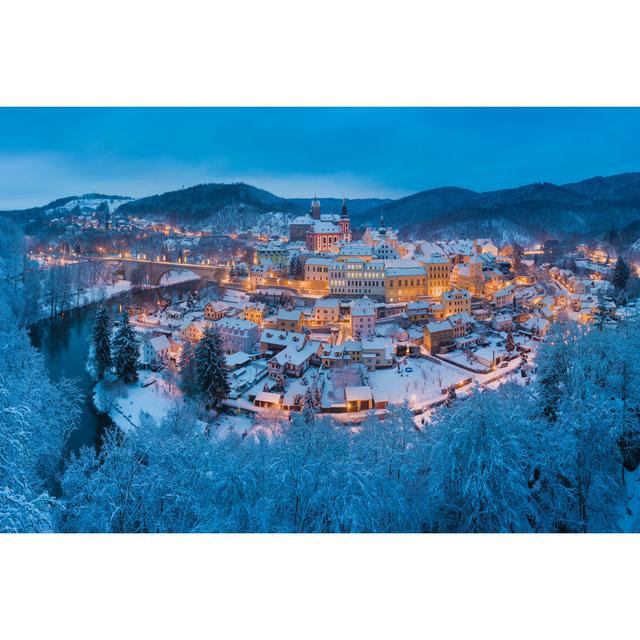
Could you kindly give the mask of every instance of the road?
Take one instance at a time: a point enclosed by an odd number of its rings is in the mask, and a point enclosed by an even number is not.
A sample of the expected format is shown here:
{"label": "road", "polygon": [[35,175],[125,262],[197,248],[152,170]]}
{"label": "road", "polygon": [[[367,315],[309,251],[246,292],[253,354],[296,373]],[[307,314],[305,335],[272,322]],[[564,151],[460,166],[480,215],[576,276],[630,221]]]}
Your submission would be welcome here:
{"label": "road", "polygon": [[219,264],[204,264],[181,262],[166,261],[129,257],[123,257],[115,255],[107,255],[89,256],[87,255],[83,258],[90,260],[97,260],[115,262],[131,262],[145,264],[160,265],[170,267],[174,267],[178,269],[204,269],[208,270],[215,269],[227,269],[227,266]]}

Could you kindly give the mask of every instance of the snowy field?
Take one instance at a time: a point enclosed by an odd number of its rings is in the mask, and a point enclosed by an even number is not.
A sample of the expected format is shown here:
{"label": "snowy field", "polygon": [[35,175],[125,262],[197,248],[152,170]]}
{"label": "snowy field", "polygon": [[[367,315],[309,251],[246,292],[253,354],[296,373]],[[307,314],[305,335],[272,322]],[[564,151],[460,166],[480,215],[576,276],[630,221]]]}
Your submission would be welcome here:
{"label": "snowy field", "polygon": [[391,404],[400,404],[406,400],[412,406],[418,408],[444,398],[442,390],[460,383],[472,374],[462,371],[444,363],[439,365],[429,360],[421,358],[408,358],[400,367],[400,373],[397,367],[388,368],[366,373],[368,381],[373,390],[375,395],[386,395]]}
{"label": "snowy field", "polygon": [[110,417],[122,430],[126,431],[139,426],[141,412],[146,413],[155,419],[160,420],[166,416],[176,399],[176,390],[170,390],[167,384],[158,373],[147,371],[139,371],[139,379],[137,383],[130,385],[118,385],[114,387],[114,395],[118,396],[111,404],[105,397],[103,381],[97,384],[94,395],[94,401],[98,410],[103,411],[107,408]]}

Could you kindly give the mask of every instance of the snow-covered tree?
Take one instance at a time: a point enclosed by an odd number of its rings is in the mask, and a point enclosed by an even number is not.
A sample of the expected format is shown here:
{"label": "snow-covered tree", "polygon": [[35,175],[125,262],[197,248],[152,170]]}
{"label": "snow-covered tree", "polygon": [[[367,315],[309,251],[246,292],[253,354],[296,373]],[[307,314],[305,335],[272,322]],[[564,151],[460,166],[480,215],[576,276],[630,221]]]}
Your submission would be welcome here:
{"label": "snow-covered tree", "polygon": [[452,385],[448,387],[447,391],[447,395],[445,403],[447,407],[451,407],[455,400],[456,400],[457,396],[456,390],[454,385]]}
{"label": "snow-covered tree", "polygon": [[211,408],[218,408],[229,393],[230,389],[228,381],[224,355],[220,335],[216,328],[208,327],[205,331],[203,337],[198,344],[195,351],[195,361],[196,375],[199,393],[207,406]]}
{"label": "snow-covered tree", "polygon": [[507,333],[507,335],[505,343],[505,348],[508,353],[511,354],[515,349],[516,348],[514,338],[511,329],[509,329]]}
{"label": "snow-covered tree", "polygon": [[612,278],[612,282],[616,290],[620,291],[624,290],[626,286],[630,276],[630,271],[628,266],[622,257],[618,257],[615,265],[613,274]]}
{"label": "snow-covered tree", "polygon": [[632,383],[640,373],[635,354],[640,346],[637,325],[604,332],[579,327],[566,329],[547,345],[538,356],[541,397],[548,403],[550,387],[553,410],[542,414],[566,437],[556,449],[560,452],[559,482],[569,490],[569,498],[562,514],[563,530],[584,532],[593,531],[613,531],[617,529],[625,478],[624,473],[625,452],[637,451],[637,409],[640,405],[636,385]]}
{"label": "snow-covered tree", "polygon": [[79,417],[80,395],[75,384],[64,379],[55,384],[50,381],[41,355],[31,346],[27,333],[5,325],[0,331],[0,532],[43,532],[56,530],[57,503],[54,497],[55,480],[64,451],[65,442],[69,433],[77,424]]}
{"label": "snow-covered tree", "polygon": [[[426,433],[429,443],[429,474],[424,500],[429,505],[426,514],[430,530],[445,532],[521,532],[530,530],[528,518],[528,480],[526,471],[529,460],[528,442],[531,431],[530,421],[523,416],[515,399],[523,392],[519,388],[492,392],[474,393],[463,402],[455,403],[449,411],[439,413]],[[503,401],[508,392],[512,401]]]}
{"label": "snow-covered tree", "polygon": [[181,390],[187,397],[194,398],[198,395],[198,384],[195,360],[195,351],[192,345],[188,340],[184,342],[180,359],[180,380],[179,385]]}
{"label": "snow-covered tree", "polygon": [[286,385],[284,376],[281,373],[276,375],[275,382],[272,390],[277,393],[284,393]]}
{"label": "snow-covered tree", "polygon": [[97,311],[92,335],[93,361],[97,379],[101,380],[110,368],[112,363],[111,352],[111,338],[110,313],[108,308],[104,304]]}
{"label": "snow-covered tree", "polygon": [[130,324],[127,309],[122,313],[121,324],[117,330],[113,340],[112,348],[113,360],[117,376],[126,383],[130,384],[136,382],[138,378],[137,367],[137,363],[139,356],[139,346],[134,332]]}

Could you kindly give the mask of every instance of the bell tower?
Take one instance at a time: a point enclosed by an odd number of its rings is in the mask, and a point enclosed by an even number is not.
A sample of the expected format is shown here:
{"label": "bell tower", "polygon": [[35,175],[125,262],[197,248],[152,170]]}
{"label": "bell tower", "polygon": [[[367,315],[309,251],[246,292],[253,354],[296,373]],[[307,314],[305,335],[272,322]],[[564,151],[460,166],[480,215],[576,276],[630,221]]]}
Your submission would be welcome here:
{"label": "bell tower", "polygon": [[342,235],[343,233],[343,239],[348,239],[345,237],[349,234],[350,228],[350,221],[346,203],[346,200],[343,195],[342,207],[339,221],[338,222],[340,229]]}

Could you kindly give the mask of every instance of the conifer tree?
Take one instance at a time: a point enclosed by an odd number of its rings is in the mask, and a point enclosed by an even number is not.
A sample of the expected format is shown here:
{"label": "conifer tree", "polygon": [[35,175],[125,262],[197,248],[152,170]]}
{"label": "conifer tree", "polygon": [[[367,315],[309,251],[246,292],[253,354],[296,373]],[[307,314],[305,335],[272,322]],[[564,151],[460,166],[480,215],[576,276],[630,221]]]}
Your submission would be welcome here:
{"label": "conifer tree", "polygon": [[119,378],[125,382],[130,384],[136,382],[138,378],[137,367],[137,363],[139,355],[139,346],[132,328],[129,322],[129,313],[125,310],[122,315],[122,323],[115,336],[113,342],[113,357],[116,373]]}
{"label": "conifer tree", "polygon": [[608,314],[607,309],[607,302],[601,289],[598,290],[597,305],[597,310],[594,316],[594,321],[599,331],[603,331],[604,324],[607,319]]}
{"label": "conifer tree", "polygon": [[308,386],[302,400],[302,409],[301,414],[304,421],[308,424],[314,421],[319,408],[315,392],[313,387]]}
{"label": "conifer tree", "polygon": [[195,351],[191,343],[187,341],[183,347],[180,360],[180,381],[179,385],[182,392],[189,397],[195,397],[198,392],[198,385],[195,364]]}
{"label": "conifer tree", "polygon": [[515,344],[513,336],[511,329],[509,329],[506,339],[505,346],[506,349],[509,354],[513,351],[515,350]]}
{"label": "conifer tree", "polygon": [[94,362],[97,380],[101,380],[112,365],[110,334],[110,313],[106,306],[102,305],[99,309],[96,315],[95,322],[92,334],[92,341],[94,349]]}
{"label": "conifer tree", "polygon": [[457,396],[454,384],[453,386],[452,384],[448,389],[447,394],[446,403],[445,401],[446,406],[451,407]]}
{"label": "conifer tree", "polygon": [[274,392],[279,392],[281,393],[285,391],[285,380],[283,375],[279,373],[276,377],[275,382],[273,389]]}
{"label": "conifer tree", "polygon": [[217,329],[210,327],[205,330],[204,335],[198,344],[195,351],[195,367],[198,390],[206,405],[212,408],[218,408],[230,391],[221,340]]}
{"label": "conifer tree", "polygon": [[612,280],[612,282],[616,290],[620,291],[624,290],[626,286],[629,279],[630,274],[629,269],[626,263],[621,256],[619,257],[615,265]]}

